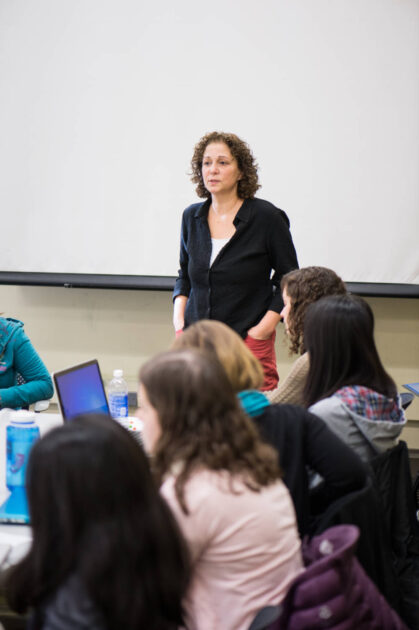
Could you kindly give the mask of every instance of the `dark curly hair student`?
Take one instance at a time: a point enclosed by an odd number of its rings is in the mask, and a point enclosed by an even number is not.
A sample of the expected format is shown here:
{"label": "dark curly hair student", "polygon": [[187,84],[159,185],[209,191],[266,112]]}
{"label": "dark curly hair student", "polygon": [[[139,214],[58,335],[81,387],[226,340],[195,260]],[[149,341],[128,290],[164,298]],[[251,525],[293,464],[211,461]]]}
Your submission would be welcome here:
{"label": "dark curly hair student", "polygon": [[347,292],[346,287],[342,279],[331,269],[319,266],[311,266],[292,271],[282,277],[281,284],[281,290],[286,293],[290,301],[290,307],[286,322],[291,352],[298,354],[305,352],[304,339],[304,322],[307,309],[309,305],[323,297],[330,295],[343,295]]}
{"label": "dark curly hair student", "polygon": [[302,355],[294,363],[287,377],[280,383],[278,388],[269,394],[270,402],[302,405],[304,401],[303,396],[303,391],[309,367],[309,357],[305,351],[304,332],[304,324],[307,308],[313,303],[325,296],[332,295],[346,295],[346,288],[344,282],[333,270],[319,266],[310,266],[301,269],[292,271],[284,275],[281,281],[281,287],[284,306],[281,315],[289,340],[290,352]]}
{"label": "dark curly hair student", "polygon": [[123,628],[143,628],[158,630],[174,630],[183,623],[182,601],[189,579],[189,564],[187,552],[177,525],[155,485],[143,450],[127,431],[107,415],[93,414],[80,417],[50,432],[33,446],[28,464],[27,487],[33,537],[29,553],[6,575],[6,593],[10,607],[21,614],[29,609],[34,611],[33,626],[36,630],[58,628],[65,630],[107,630]]}
{"label": "dark curly hair student", "polygon": [[297,258],[289,228],[290,224],[286,214],[270,202],[254,197],[259,187],[256,163],[248,145],[234,134],[216,131],[203,135],[195,147],[191,165],[192,180],[196,185],[196,193],[206,201],[190,205],[183,213],[181,232],[180,267],[173,295],[174,303],[173,322],[176,334],[194,322],[205,318],[221,321],[231,327],[243,338],[250,349],[261,362],[264,370],[263,390],[273,389],[278,381],[274,343],[275,331],[282,305],[280,281],[283,274],[298,267]]}

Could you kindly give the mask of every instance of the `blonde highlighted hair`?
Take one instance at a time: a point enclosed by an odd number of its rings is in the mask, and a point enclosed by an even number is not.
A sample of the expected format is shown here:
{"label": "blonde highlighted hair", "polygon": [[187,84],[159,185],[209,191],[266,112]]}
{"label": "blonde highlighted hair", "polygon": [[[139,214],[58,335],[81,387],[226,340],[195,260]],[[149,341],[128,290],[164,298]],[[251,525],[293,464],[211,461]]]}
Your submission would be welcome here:
{"label": "blonde highlighted hair", "polygon": [[192,348],[199,348],[216,358],[222,365],[233,388],[236,393],[248,389],[258,389],[263,383],[263,371],[260,363],[247,347],[241,337],[233,330],[224,323],[213,320],[200,320],[189,327],[176,339],[172,346],[173,349]]}

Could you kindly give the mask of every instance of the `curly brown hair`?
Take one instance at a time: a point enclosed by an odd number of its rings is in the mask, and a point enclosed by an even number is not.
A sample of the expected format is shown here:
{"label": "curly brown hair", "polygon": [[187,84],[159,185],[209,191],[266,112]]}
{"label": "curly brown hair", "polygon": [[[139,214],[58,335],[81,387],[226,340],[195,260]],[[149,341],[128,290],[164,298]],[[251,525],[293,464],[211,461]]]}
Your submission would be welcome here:
{"label": "curly brown hair", "polygon": [[309,305],[323,297],[335,295],[343,295],[347,293],[346,287],[343,281],[333,270],[319,266],[310,266],[300,269],[291,271],[283,276],[281,282],[281,291],[285,289],[291,301],[291,306],[288,318],[288,331],[291,353],[302,354],[305,352],[304,337],[304,322],[307,309]]}
{"label": "curly brown hair", "polygon": [[192,349],[182,349],[162,353],[148,361],[140,370],[139,378],[151,404],[156,410],[161,427],[161,434],[153,451],[152,466],[157,483],[161,484],[166,474],[173,470],[174,464],[181,464],[181,469],[175,481],[175,490],[178,501],[184,512],[188,513],[183,493],[186,483],[193,472],[201,468],[217,471],[229,471],[232,482],[235,475],[239,475],[247,486],[255,492],[277,480],[280,476],[276,453],[272,447],[262,442],[256,428],[241,408],[239,401],[220,363],[202,350]]}
{"label": "curly brown hair", "polygon": [[196,185],[196,193],[201,198],[208,198],[212,195],[205,187],[202,175],[202,163],[205,150],[208,145],[214,143],[221,142],[227,145],[236,161],[241,172],[242,176],[238,183],[238,197],[241,199],[253,198],[260,187],[257,174],[258,166],[247,143],[246,143],[234,134],[214,131],[209,133],[202,137],[195,146],[193,156],[191,162],[191,180]]}

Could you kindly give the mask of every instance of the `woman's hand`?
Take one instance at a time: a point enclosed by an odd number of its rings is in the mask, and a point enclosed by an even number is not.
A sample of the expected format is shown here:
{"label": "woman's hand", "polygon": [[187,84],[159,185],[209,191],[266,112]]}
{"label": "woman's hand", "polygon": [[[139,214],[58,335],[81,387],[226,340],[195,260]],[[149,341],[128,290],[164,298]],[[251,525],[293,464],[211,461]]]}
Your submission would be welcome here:
{"label": "woman's hand", "polygon": [[179,295],[175,298],[174,303],[173,322],[174,328],[176,333],[184,328],[184,315],[188,298],[185,296]]}
{"label": "woman's hand", "polygon": [[272,334],[273,331],[269,332],[269,333],[261,331],[262,330],[258,327],[260,326],[255,326],[247,331],[247,334],[252,338],[258,340],[264,340],[269,339]]}
{"label": "woman's hand", "polygon": [[251,337],[258,340],[265,340],[270,338],[275,330],[277,325],[280,320],[280,316],[277,312],[269,310],[260,321],[257,325],[251,328],[246,333]]}

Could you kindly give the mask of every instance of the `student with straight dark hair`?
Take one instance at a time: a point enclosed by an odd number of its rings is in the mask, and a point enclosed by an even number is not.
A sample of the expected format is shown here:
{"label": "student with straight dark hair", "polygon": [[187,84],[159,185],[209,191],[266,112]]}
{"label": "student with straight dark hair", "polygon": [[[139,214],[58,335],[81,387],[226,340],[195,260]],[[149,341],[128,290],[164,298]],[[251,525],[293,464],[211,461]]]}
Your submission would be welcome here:
{"label": "student with straight dark hair", "polygon": [[12,609],[21,613],[33,609],[32,627],[36,630],[104,630],[121,628],[174,629],[183,623],[181,601],[187,586],[189,573],[187,555],[180,533],[168,507],[160,496],[153,481],[145,454],[125,429],[107,416],[94,414],[84,416],[51,431],[33,446],[28,465],[27,488],[33,535],[31,548],[25,558],[10,570],[6,583],[7,598]]}
{"label": "student with straight dark hair", "polygon": [[305,402],[310,411],[320,417],[349,445],[367,462],[376,454],[369,441],[380,451],[386,450],[394,446],[406,422],[394,381],[385,370],[378,354],[374,339],[374,320],[372,310],[364,300],[358,297],[348,295],[324,298],[309,307],[305,320],[304,341],[311,360],[304,393]]}
{"label": "student with straight dark hair", "polygon": [[295,513],[289,493],[281,480],[275,450],[260,440],[256,429],[244,413],[221,365],[212,357],[194,348],[163,353],[145,364],[140,371],[139,414],[144,423],[143,436],[145,445],[152,457],[153,468],[162,493],[173,511],[187,542],[191,554],[192,568],[191,586],[185,600],[187,630],[235,630],[248,628],[257,611],[266,605],[280,603],[294,578],[302,569],[301,546],[297,531]]}

